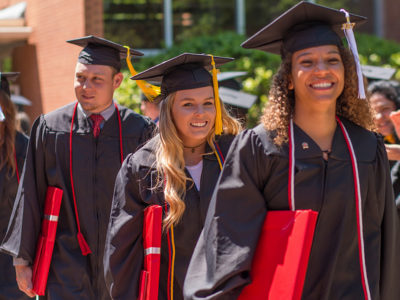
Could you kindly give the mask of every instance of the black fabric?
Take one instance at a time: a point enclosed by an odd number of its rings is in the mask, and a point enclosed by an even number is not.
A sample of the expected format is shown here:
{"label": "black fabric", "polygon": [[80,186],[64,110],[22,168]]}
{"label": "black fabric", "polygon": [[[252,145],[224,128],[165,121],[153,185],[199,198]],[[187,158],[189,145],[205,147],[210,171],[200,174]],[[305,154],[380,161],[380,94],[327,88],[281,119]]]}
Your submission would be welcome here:
{"label": "black fabric", "polygon": [[[241,46],[250,49],[257,49],[277,54],[281,54],[282,43],[285,49],[292,52],[310,47],[330,44],[337,45],[337,41],[344,36],[343,30],[341,28],[342,24],[346,22],[345,14],[336,9],[331,8],[305,1],[302,1],[297,4],[283,13],[263,28],[243,42]],[[324,29],[317,29],[316,31],[303,34],[297,29],[300,24],[304,24],[314,22],[326,24]],[[364,23],[367,18],[353,14],[350,14],[350,21],[359,24]],[[339,36],[335,38],[335,32]],[[287,38],[292,35],[292,38]],[[299,39],[296,41],[293,39]]]}
{"label": "black fabric", "polygon": [[[138,281],[143,262],[143,245],[142,241],[143,219],[143,211],[148,205],[157,204],[164,206],[165,202],[162,190],[154,189],[159,179],[154,165],[155,159],[155,148],[157,136],[144,147],[134,154],[127,157],[117,177],[109,226],[107,236],[106,250],[104,260],[106,280],[108,287],[111,291],[113,299],[136,299],[138,295]],[[192,182],[188,182],[185,200],[186,209],[180,222],[174,229],[176,253],[174,279],[174,300],[183,299],[183,284],[190,258],[203,226],[212,193],[220,172],[220,168],[216,156],[212,153],[204,157],[201,178],[200,193]],[[168,256],[168,246],[165,232],[163,232],[161,251],[161,263],[159,300],[167,300]],[[217,141],[225,157],[234,136],[222,135]],[[208,148],[206,153],[210,153],[212,149]],[[190,177],[190,173],[186,172],[186,176]]]}
{"label": "black fabric", "polygon": [[[272,140],[273,135],[260,125],[254,129],[243,132],[233,142],[211,201],[205,224],[190,263],[185,282],[185,299],[237,299],[243,287],[251,281],[250,272],[253,255],[258,241],[259,233],[267,212],[271,210],[288,210],[288,146],[276,147]],[[295,125],[295,187],[296,209],[311,209],[319,212],[302,296],[303,300],[351,300],[364,299],[360,272],[357,237],[357,222],[351,161],[344,137],[338,125],[333,138],[332,150],[327,161],[323,159],[321,148],[304,132]],[[375,135],[348,121],[343,120],[353,144],[358,163],[361,193],[366,265],[372,300],[383,300],[400,299],[400,287],[397,280],[400,276],[399,237],[399,221],[394,203],[386,152],[382,140]],[[307,143],[309,147],[303,150],[302,143]]]}
{"label": "black fabric", "polygon": [[283,47],[285,51],[292,53],[301,50],[313,47],[327,45],[334,45],[338,46],[343,45],[342,41],[335,31],[331,29],[331,26],[326,23],[318,22],[310,22],[298,24],[291,28],[284,38],[283,41]]}
{"label": "black fabric", "polygon": [[[127,49],[123,46],[119,44],[113,42],[96,36],[91,35],[75,39],[69,40],[66,42],[74,44],[83,48],[79,55],[78,62],[85,64],[102,65],[106,65],[114,67],[115,69],[119,71],[121,67],[121,60],[126,58],[127,54]],[[143,53],[130,48],[131,55],[142,56]]]}
{"label": "black fabric", "polygon": [[[2,240],[6,233],[8,224],[12,210],[18,186],[18,182],[16,172],[13,176],[4,166],[0,171],[0,229],[1,231],[0,240]],[[16,275],[11,256],[1,253],[0,254],[0,300],[10,300],[8,299],[22,300],[31,299],[19,290],[16,280]],[[15,148],[17,165],[19,174],[22,173],[26,151],[28,144],[28,138],[21,133],[17,132],[15,140]]]}
{"label": "black fabric", "polygon": [[[22,258],[32,263],[35,257],[36,243],[41,225],[46,190],[48,186],[55,186],[63,189],[63,197],[61,206],[56,238],[48,280],[45,299],[90,299],[95,300],[110,299],[105,286],[103,271],[103,260],[104,246],[113,193],[114,181],[121,164],[120,160],[119,133],[117,110],[105,123],[98,137],[94,139],[89,122],[78,109],[74,121],[72,146],[73,174],[76,198],[82,232],[92,251],[88,256],[83,256],[78,244],[76,222],[70,180],[69,157],[69,137],[71,120],[75,102],[48,114],[40,116],[33,125],[25,165],[7,233],[1,246],[1,250],[15,257]],[[123,148],[125,157],[142,145],[152,136],[155,126],[150,120],[137,114],[126,108],[118,106],[122,123]]]}
{"label": "black fabric", "polygon": [[169,70],[163,77],[161,88],[161,94],[164,98],[170,94],[177,91],[182,90],[193,89],[213,85],[212,76],[202,65],[196,64],[185,64],[177,67],[172,70]]}

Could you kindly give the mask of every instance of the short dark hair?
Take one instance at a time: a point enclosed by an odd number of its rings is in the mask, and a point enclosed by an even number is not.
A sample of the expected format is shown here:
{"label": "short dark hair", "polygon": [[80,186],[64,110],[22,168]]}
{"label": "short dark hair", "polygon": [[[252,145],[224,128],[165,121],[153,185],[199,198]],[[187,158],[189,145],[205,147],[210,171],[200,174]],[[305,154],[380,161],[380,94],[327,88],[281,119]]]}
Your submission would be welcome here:
{"label": "short dark hair", "polygon": [[376,81],[371,83],[368,87],[368,91],[370,95],[377,93],[382,94],[386,98],[394,103],[396,107],[396,109],[400,109],[400,96],[399,92],[400,88],[398,83],[394,81],[379,80],[381,81]]}

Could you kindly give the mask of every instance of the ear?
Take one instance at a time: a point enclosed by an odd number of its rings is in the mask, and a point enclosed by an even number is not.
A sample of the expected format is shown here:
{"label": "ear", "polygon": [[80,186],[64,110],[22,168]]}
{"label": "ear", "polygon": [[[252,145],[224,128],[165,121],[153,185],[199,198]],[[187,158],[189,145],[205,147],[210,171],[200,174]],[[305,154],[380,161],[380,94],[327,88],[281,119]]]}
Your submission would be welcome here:
{"label": "ear", "polygon": [[288,82],[289,80],[288,85],[288,89],[290,90],[294,90],[293,80],[292,79],[291,74],[288,79],[289,79]]}
{"label": "ear", "polygon": [[119,73],[115,74],[113,78],[113,86],[114,90],[118,88],[121,84],[123,79],[123,75],[120,71]]}

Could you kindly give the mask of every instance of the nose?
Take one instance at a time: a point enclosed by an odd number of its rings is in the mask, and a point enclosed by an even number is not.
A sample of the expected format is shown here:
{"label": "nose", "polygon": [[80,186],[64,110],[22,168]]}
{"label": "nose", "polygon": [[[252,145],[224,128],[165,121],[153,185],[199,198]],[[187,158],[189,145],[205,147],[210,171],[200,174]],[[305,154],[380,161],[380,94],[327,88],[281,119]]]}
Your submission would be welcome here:
{"label": "nose", "polygon": [[320,59],[317,63],[315,69],[316,72],[325,72],[329,69],[328,68],[324,60]]}
{"label": "nose", "polygon": [[88,79],[86,79],[82,84],[82,88],[87,89],[91,88],[90,80]]}
{"label": "nose", "polygon": [[197,105],[196,107],[195,114],[200,115],[204,113],[204,107],[201,105]]}

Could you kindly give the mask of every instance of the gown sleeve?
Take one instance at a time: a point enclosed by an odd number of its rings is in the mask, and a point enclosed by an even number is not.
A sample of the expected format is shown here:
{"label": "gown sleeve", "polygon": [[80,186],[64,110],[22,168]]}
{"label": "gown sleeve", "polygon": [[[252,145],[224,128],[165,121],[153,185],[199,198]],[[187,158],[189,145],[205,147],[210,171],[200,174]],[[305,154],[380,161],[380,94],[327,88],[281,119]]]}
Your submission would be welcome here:
{"label": "gown sleeve", "polygon": [[145,206],[141,200],[139,183],[132,153],[130,154],[124,162],[116,178],[110,218],[107,233],[104,258],[104,269],[106,284],[112,299],[136,299],[138,294],[139,278],[142,267],[143,259],[142,229],[143,227],[143,210]]}
{"label": "gown sleeve", "polygon": [[236,299],[244,286],[250,282],[249,274],[254,252],[266,213],[266,204],[262,192],[265,178],[270,167],[259,138],[252,130],[248,130],[236,137],[232,144],[225,161],[224,167],[211,200],[204,228],[197,244],[190,263],[184,286],[185,299]]}
{"label": "gown sleeve", "polygon": [[400,258],[399,254],[400,244],[400,231],[399,218],[397,212],[395,203],[393,200],[393,192],[388,162],[385,148],[382,139],[378,145],[378,150],[376,164],[376,179],[379,181],[376,183],[377,189],[377,201],[383,202],[383,206],[381,228],[382,237],[381,242],[380,285],[380,299],[386,300],[393,299],[400,299],[400,286],[398,283],[400,276]]}
{"label": "gown sleeve", "polygon": [[32,265],[35,255],[36,245],[41,226],[41,220],[47,187],[47,181],[45,173],[45,149],[44,145],[46,128],[43,116],[41,116],[33,124],[25,163],[21,177],[20,183],[7,231],[0,247],[1,251],[9,254],[16,258],[21,258]]}

